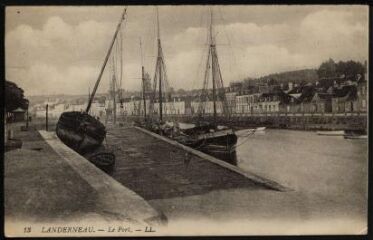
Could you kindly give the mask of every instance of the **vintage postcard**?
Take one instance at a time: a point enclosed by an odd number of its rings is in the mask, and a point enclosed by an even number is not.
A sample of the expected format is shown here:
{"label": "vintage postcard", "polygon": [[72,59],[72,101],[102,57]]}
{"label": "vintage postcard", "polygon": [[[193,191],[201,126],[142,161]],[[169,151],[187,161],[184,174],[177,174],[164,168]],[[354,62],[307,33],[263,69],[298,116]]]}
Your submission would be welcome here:
{"label": "vintage postcard", "polygon": [[4,176],[5,234],[9,237],[131,236],[289,235],[367,234],[368,156],[368,50],[369,6],[359,5],[192,5],[164,6],[11,6],[6,8],[5,49],[5,141]]}

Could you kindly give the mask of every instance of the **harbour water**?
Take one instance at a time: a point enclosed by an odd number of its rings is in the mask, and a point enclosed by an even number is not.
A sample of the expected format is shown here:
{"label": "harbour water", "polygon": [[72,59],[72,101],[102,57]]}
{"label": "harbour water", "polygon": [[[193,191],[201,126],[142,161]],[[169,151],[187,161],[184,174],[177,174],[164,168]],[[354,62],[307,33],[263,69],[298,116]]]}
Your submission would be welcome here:
{"label": "harbour water", "polygon": [[[203,194],[151,201],[151,204],[165,212],[170,219],[179,219],[181,215],[185,218],[200,219],[221,223],[220,221],[230,219],[242,222],[255,219],[260,219],[267,223],[271,220],[276,227],[294,220],[298,223],[297,228],[313,229],[317,226],[329,226],[335,222],[344,226],[341,231],[348,226],[355,226],[363,232],[366,225],[368,172],[367,171],[367,140],[348,140],[340,136],[334,137],[318,136],[316,132],[272,129],[267,129],[262,132],[247,136],[247,130],[237,131],[236,135],[248,137],[239,137],[236,150],[231,154],[233,158],[224,160],[252,174],[272,180],[288,188],[288,191],[282,192],[263,190],[252,191],[248,188],[237,188],[217,189]],[[225,156],[216,153],[208,153],[222,160]],[[211,211],[224,206],[224,213]],[[229,183],[231,179],[226,179],[222,181]],[[254,230],[257,225],[250,223]],[[206,175],[210,171],[206,169]]]}
{"label": "harbour water", "polygon": [[[353,140],[343,138],[343,136],[320,136],[311,131],[299,131],[289,130],[267,129],[264,133],[256,134],[249,136],[249,139],[243,138],[239,138],[237,151],[237,165],[241,168],[247,171],[253,172],[261,176],[266,177],[307,196],[317,196],[321,199],[327,199],[336,206],[348,208],[355,213],[365,215],[368,183],[368,143],[367,139]],[[308,201],[314,202],[311,197]]]}

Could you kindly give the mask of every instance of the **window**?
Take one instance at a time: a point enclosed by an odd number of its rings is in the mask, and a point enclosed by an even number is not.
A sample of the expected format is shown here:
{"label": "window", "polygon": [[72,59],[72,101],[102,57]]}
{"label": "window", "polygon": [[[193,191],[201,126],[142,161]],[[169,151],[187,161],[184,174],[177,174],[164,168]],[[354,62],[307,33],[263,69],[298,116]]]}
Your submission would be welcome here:
{"label": "window", "polygon": [[366,100],[362,100],[362,107],[365,108],[366,108]]}

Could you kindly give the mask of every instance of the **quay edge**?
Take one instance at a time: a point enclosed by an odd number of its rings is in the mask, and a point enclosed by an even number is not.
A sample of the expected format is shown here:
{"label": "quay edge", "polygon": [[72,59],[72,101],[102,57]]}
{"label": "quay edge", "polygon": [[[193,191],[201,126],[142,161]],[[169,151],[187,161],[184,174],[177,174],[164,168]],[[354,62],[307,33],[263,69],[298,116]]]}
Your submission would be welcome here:
{"label": "quay edge", "polygon": [[59,140],[54,132],[48,132],[43,130],[38,132],[44,139],[55,151],[65,161],[92,187],[97,191],[99,195],[100,203],[108,214],[109,213],[117,218],[126,219],[130,219],[137,224],[145,226],[152,225],[162,225],[168,222],[163,213],[159,212],[152,207],[140,196],[131,190],[125,187],[121,184],[88,161],[83,157],[68,147]]}
{"label": "quay edge", "polygon": [[140,127],[134,127],[137,129],[147,134],[165,142],[172,145],[182,149],[185,151],[197,156],[207,161],[209,161],[226,169],[232,171],[241,175],[250,180],[256,184],[263,186],[269,189],[283,192],[288,191],[293,190],[276,182],[259,176],[253,173],[247,172],[249,171],[244,171],[237,167],[216,158],[204,153],[194,149],[181,144],[168,138],[164,137]]}

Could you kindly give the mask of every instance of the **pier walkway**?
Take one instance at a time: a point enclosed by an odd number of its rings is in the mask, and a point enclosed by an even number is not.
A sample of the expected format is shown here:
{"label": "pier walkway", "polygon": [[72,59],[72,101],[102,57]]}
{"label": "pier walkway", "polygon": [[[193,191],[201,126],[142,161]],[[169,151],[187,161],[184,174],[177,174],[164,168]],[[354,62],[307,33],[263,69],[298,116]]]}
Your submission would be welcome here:
{"label": "pier walkway", "polygon": [[[110,177],[81,156],[64,145],[56,136],[54,132],[38,131],[31,127],[29,131],[15,131],[15,137],[23,141],[23,148],[10,151],[5,153],[4,170],[4,199],[7,235],[9,236],[23,230],[23,227],[36,223],[52,224],[57,222],[61,223],[88,222],[103,223],[103,227],[114,221],[135,225],[145,226],[160,223],[165,220],[163,215],[150,206],[145,200]],[[25,224],[19,228],[20,221]]]}

